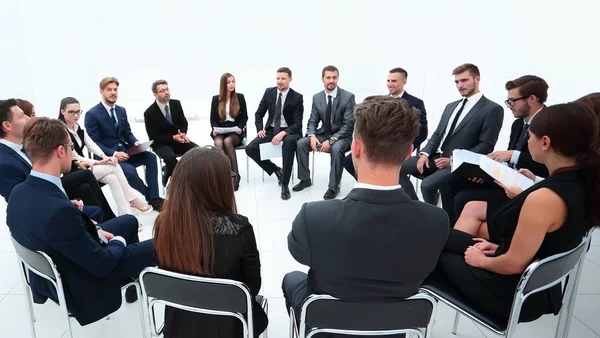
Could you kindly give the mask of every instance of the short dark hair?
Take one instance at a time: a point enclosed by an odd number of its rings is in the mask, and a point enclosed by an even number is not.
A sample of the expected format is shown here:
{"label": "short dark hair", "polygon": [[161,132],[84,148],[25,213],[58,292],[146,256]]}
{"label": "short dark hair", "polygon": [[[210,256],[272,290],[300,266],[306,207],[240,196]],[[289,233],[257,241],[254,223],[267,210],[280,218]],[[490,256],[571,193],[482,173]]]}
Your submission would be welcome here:
{"label": "short dark hair", "polygon": [[68,132],[64,123],[56,119],[50,119],[46,117],[35,117],[26,124],[23,131],[23,145],[28,155],[33,163],[39,163],[44,164],[48,162],[52,156],[53,151],[59,146],[70,140]]}
{"label": "short dark hair", "polygon": [[277,73],[287,73],[290,78],[292,77],[292,70],[291,72],[290,68],[286,67],[282,67],[277,70]]}
{"label": "short dark hair", "polygon": [[17,106],[18,106],[17,100],[13,98],[5,100],[0,100],[0,138],[4,138],[6,135],[6,133],[2,127],[3,122],[6,121],[11,122],[13,117],[11,111],[12,107]]}
{"label": "short dark hair", "polygon": [[410,108],[404,99],[398,99],[388,96],[369,96],[361,103],[356,105],[354,113],[355,118],[354,137],[363,141],[366,155],[370,162],[386,165],[401,165],[419,131],[420,113],[418,109]]}
{"label": "short dark hair", "polygon": [[398,73],[403,74],[406,79],[408,74],[406,70],[402,68],[398,67],[390,70],[389,73]]}
{"label": "short dark hair", "polygon": [[158,85],[168,85],[168,83],[167,81],[163,79],[159,79],[159,80],[154,81],[151,88],[153,93],[157,94],[157,89]]}
{"label": "short dark hair", "polygon": [[453,70],[452,75],[457,75],[467,71],[469,72],[471,76],[475,77],[480,76],[480,72],[478,67],[475,65],[470,63],[466,63],[457,67]]}
{"label": "short dark hair", "polygon": [[327,65],[329,66],[324,67],[322,71],[322,78],[325,76],[325,72],[328,71],[332,72],[336,72],[339,77],[339,71],[336,66],[331,65]]}
{"label": "short dark hair", "polygon": [[548,92],[549,87],[545,80],[539,77],[532,75],[526,75],[518,78],[514,80],[508,81],[505,86],[505,90],[510,90],[518,88],[521,96],[528,96],[535,95],[539,103],[543,103],[547,100]]}

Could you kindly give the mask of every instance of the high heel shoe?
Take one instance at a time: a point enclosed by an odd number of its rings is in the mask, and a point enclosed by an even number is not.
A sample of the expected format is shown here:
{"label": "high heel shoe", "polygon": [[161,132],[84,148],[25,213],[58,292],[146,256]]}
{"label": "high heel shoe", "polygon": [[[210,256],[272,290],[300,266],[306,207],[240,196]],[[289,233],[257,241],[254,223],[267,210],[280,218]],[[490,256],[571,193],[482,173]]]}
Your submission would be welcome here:
{"label": "high heel shoe", "polygon": [[152,205],[145,203],[139,199],[137,198],[133,200],[130,203],[131,208],[135,209],[136,210],[143,215],[149,214],[153,209]]}
{"label": "high heel shoe", "polygon": [[237,174],[234,180],[234,191],[238,191],[241,178],[239,174]]}

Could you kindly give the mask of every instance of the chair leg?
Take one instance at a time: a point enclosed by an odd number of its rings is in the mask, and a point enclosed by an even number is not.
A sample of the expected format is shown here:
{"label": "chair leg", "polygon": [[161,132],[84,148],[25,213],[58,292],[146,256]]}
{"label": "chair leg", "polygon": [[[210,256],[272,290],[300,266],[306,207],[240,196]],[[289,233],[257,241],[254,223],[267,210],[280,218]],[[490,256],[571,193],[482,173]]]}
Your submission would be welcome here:
{"label": "chair leg", "polygon": [[455,317],[454,325],[453,326],[452,334],[456,335],[457,330],[460,316],[460,314],[457,310]]}
{"label": "chair leg", "polygon": [[142,298],[141,287],[140,285],[136,283],[135,287],[137,296],[138,298],[138,305],[140,313],[140,320],[142,324],[142,335],[144,338],[149,337],[146,324],[145,316],[144,311],[144,306],[142,302],[145,300]]}
{"label": "chair leg", "polygon": [[314,182],[314,175],[315,169],[314,171],[315,163],[315,153],[313,150],[312,154],[312,158],[311,173],[311,181]]}
{"label": "chair leg", "polygon": [[249,174],[250,176],[249,169],[249,156],[246,155],[246,165],[247,169],[246,174],[247,183],[249,184]]}
{"label": "chair leg", "polygon": [[35,324],[35,315],[33,309],[32,299],[32,295],[30,290],[26,283],[22,279],[22,283],[24,288],[26,300],[28,306],[27,310],[28,314],[31,333],[32,338],[36,338]]}
{"label": "chair leg", "polygon": [[289,324],[289,338],[295,338],[298,336],[297,331],[295,316],[293,308],[290,308],[289,317],[290,315]]}

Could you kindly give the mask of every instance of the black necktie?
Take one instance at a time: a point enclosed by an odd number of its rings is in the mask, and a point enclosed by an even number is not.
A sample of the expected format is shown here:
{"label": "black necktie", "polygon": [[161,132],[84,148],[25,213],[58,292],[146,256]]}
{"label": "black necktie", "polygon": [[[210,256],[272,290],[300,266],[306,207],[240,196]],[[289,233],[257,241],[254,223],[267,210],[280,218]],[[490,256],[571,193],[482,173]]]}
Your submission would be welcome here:
{"label": "black necktie", "polygon": [[116,131],[117,129],[118,131],[118,124],[116,119],[115,110],[113,106],[110,110],[111,112],[111,117],[113,121],[113,125]]}
{"label": "black necktie", "polygon": [[462,104],[455,117],[451,125],[448,133],[445,140],[444,139],[444,143],[442,146],[442,151],[444,147],[453,133],[461,114],[466,104],[467,100],[466,98],[465,98],[462,103]]}
{"label": "black necktie", "polygon": [[25,150],[24,146],[22,146],[21,151],[23,153],[26,155],[27,155],[26,148]]}
{"label": "black necktie", "polygon": [[277,135],[280,131],[281,122],[282,108],[281,99],[282,101],[282,93],[279,93],[278,98],[276,102],[275,114],[274,119],[274,135]]}
{"label": "black necktie", "polygon": [[332,105],[332,96],[328,94],[328,101],[326,109],[326,115],[324,123],[324,134],[329,137],[332,131],[331,121]]}
{"label": "black necktie", "polygon": [[526,138],[528,134],[528,130],[529,124],[526,122],[523,127],[517,143],[515,149],[520,151],[524,146],[526,142]]}

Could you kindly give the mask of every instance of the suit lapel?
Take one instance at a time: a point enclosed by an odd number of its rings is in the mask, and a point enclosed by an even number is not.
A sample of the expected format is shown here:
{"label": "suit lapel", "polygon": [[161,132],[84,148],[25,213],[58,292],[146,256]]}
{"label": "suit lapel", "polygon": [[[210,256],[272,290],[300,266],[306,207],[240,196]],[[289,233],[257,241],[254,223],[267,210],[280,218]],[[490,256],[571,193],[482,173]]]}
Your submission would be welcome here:
{"label": "suit lapel", "polygon": [[330,122],[333,127],[333,122],[338,111],[340,106],[340,103],[342,95],[343,89],[342,89],[338,87],[337,89],[338,89],[336,98],[334,99],[334,103],[335,103],[332,108],[331,120]]}
{"label": "suit lapel", "polygon": [[4,147],[9,154],[10,154],[16,158],[20,161],[24,163],[30,170],[32,167],[26,160],[12,149],[7,146],[3,144],[0,144],[0,147]]}
{"label": "suit lapel", "polygon": [[442,130],[442,135],[444,134],[448,126],[449,121],[452,115],[452,114],[456,108],[461,102],[462,101],[457,101],[455,105],[451,107],[443,113],[442,119],[440,122],[440,127],[442,127],[441,132]]}
{"label": "suit lapel", "polygon": [[291,101],[293,97],[293,93],[294,93],[292,89],[290,87],[287,95],[285,99],[285,102],[282,108],[282,113],[286,111],[287,107],[289,106],[289,102]]}
{"label": "suit lapel", "polygon": [[461,128],[465,126],[468,122],[487,101],[488,100],[484,97],[486,96],[482,96],[478,102],[473,107],[456,127],[454,130],[452,135],[456,134]]}

